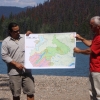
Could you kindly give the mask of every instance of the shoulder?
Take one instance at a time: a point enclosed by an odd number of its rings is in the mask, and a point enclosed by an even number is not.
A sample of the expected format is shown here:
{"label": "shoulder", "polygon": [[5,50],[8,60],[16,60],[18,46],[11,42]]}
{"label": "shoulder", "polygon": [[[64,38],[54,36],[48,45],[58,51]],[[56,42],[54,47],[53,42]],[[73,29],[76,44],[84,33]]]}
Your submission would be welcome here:
{"label": "shoulder", "polygon": [[20,34],[20,40],[23,40],[21,41],[25,40],[25,34]]}
{"label": "shoulder", "polygon": [[100,46],[100,35],[96,35],[98,36],[95,36],[93,40],[93,44],[99,44]]}
{"label": "shoulder", "polygon": [[10,38],[12,37],[9,36],[6,38],[1,42],[6,42],[10,41]]}
{"label": "shoulder", "polygon": [[3,47],[7,46],[8,42],[9,43],[11,37],[9,36],[3,40],[2,43],[2,47],[5,46]]}
{"label": "shoulder", "polygon": [[95,35],[97,36],[94,36],[93,40],[96,41],[100,41],[100,35]]}
{"label": "shoulder", "polygon": [[20,34],[21,37],[25,37],[25,34]]}

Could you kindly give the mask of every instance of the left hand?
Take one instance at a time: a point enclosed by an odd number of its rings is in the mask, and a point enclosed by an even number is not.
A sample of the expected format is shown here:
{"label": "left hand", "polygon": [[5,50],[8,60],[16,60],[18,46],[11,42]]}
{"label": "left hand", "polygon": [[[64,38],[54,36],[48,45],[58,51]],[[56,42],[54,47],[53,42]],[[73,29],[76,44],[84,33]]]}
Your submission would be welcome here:
{"label": "left hand", "polygon": [[26,36],[28,36],[33,33],[31,31],[27,31],[26,34]]}
{"label": "left hand", "polygon": [[76,47],[73,49],[75,53],[80,53],[80,49]]}

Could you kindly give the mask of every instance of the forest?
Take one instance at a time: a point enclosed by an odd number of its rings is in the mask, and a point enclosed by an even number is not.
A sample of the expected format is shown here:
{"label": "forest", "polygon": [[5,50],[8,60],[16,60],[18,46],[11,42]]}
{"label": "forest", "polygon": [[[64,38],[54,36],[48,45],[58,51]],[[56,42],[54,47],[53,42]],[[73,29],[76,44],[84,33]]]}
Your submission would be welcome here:
{"label": "forest", "polygon": [[0,38],[1,40],[5,38],[8,34],[7,27],[10,22],[15,22],[19,24],[20,28],[20,33],[24,35],[27,30],[33,31],[32,32],[37,34],[42,33],[53,33],[70,32],[76,32],[81,35],[87,38],[88,39],[92,39],[92,33],[90,29],[89,22],[90,18],[94,16],[100,16],[100,0],[48,0],[43,3],[44,4],[39,4],[35,7],[29,8],[28,7],[26,11],[19,12],[21,13],[15,14],[11,13],[7,18],[3,15],[1,16],[0,21]]}

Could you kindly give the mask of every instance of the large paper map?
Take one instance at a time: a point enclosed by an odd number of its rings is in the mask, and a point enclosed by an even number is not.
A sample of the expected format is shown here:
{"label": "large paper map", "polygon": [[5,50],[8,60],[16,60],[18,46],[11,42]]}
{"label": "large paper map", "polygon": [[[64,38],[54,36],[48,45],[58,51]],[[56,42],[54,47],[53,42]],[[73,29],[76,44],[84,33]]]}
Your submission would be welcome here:
{"label": "large paper map", "polygon": [[28,69],[40,69],[47,68],[45,69],[60,68],[75,68],[75,57],[73,55],[73,48],[76,47],[76,41],[75,37],[76,33],[74,32],[70,32],[68,33],[53,33],[37,34],[30,34],[29,36],[25,36],[25,67]]}

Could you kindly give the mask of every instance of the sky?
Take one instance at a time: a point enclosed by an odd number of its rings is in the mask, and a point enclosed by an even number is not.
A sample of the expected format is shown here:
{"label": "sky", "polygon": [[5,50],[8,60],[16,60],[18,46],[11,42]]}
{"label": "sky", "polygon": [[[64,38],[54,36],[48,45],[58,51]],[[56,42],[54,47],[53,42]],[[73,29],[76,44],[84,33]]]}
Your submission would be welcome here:
{"label": "sky", "polygon": [[13,6],[20,7],[24,8],[22,7],[32,6],[33,7],[38,5],[36,4],[43,3],[44,1],[48,1],[46,0],[0,0],[0,6]]}

